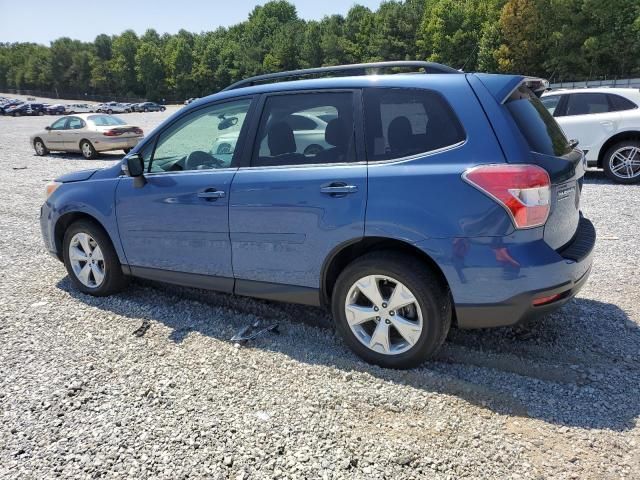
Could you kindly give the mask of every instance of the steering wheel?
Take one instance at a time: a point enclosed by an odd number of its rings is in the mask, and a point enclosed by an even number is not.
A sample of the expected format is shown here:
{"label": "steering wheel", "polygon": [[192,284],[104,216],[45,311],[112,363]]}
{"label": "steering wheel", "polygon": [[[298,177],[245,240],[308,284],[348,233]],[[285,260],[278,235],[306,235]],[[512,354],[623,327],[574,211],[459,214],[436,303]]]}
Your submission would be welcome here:
{"label": "steering wheel", "polygon": [[187,157],[185,161],[185,170],[195,170],[209,168],[213,168],[220,167],[224,165],[223,161],[214,157],[210,153],[203,151],[192,151]]}

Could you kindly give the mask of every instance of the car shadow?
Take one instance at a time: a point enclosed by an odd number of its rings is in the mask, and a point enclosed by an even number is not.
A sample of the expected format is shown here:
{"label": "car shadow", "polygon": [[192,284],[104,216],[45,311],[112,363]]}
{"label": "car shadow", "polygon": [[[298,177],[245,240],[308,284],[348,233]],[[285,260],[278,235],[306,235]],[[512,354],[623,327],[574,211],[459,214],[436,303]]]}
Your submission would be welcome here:
{"label": "car shadow", "polygon": [[[148,281],[135,280],[126,292],[112,297],[94,297],[83,294],[74,289],[67,276],[57,286],[82,302],[118,315],[143,321],[131,335],[142,336],[158,322],[170,328],[169,340],[179,344],[193,332],[227,342],[241,328],[255,321],[280,322],[280,333],[262,335],[245,346],[281,353],[297,361],[340,369],[346,374],[353,371],[364,372],[388,382],[406,385],[429,392],[452,395],[497,413],[537,419],[556,425],[622,431],[634,428],[640,409],[640,358],[640,328],[616,305],[580,298],[575,299],[559,311],[533,323],[518,327],[481,330],[452,330],[447,341],[435,359],[418,368],[404,371],[385,369],[365,363],[349,351],[334,332],[331,319],[322,309],[246,298]],[[309,341],[300,346],[299,335],[308,337]]]}

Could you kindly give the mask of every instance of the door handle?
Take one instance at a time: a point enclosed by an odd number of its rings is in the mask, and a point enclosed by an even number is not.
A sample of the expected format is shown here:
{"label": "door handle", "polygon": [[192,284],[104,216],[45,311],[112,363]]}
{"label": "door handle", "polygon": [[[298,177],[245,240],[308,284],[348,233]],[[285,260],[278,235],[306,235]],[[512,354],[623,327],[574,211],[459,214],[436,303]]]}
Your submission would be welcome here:
{"label": "door handle", "polygon": [[225,197],[225,192],[221,190],[217,190],[214,188],[209,188],[205,190],[197,193],[197,197],[207,200],[214,200],[216,199]]}
{"label": "door handle", "polygon": [[355,185],[348,185],[343,182],[332,182],[332,183],[324,185],[320,188],[321,193],[329,194],[333,196],[343,196],[347,194],[357,193],[358,187]]}

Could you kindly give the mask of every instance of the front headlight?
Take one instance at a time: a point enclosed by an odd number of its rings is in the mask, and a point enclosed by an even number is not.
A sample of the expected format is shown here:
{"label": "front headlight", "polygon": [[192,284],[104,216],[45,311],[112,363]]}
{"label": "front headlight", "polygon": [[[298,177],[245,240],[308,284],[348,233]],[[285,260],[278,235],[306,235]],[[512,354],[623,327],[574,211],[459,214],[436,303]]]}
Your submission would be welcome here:
{"label": "front headlight", "polygon": [[63,184],[59,182],[52,181],[52,182],[47,183],[45,187],[46,197],[47,199]]}

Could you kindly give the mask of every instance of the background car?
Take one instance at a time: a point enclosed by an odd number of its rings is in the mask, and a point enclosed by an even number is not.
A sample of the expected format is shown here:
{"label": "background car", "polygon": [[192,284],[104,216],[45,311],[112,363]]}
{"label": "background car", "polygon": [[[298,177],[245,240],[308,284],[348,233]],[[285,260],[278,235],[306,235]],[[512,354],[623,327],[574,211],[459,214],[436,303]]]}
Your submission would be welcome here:
{"label": "background car", "polygon": [[128,124],[117,117],[105,114],[79,114],[79,115],[61,117],[42,131],[32,135],[30,140],[37,155],[42,156],[52,151],[81,152],[86,159],[95,158],[98,152],[122,150],[127,154],[143,137],[143,131],[139,127]]}
{"label": "background car", "polygon": [[125,104],[117,102],[109,102],[98,105],[97,112],[112,114],[113,113],[129,113],[131,110],[127,103]]}
{"label": "background car", "polygon": [[24,103],[22,100],[14,99],[10,99],[2,104],[1,106],[0,104],[0,114],[6,114],[8,110],[17,105]]}
{"label": "background car", "polygon": [[160,111],[162,112],[166,110],[166,106],[158,104],[154,102],[143,102],[141,103],[133,104],[133,111],[140,112],[151,112]]}
{"label": "background car", "polygon": [[61,115],[65,113],[66,113],[66,106],[62,104],[54,104],[52,105],[46,105],[44,108],[45,113],[49,114],[50,115]]}
{"label": "background car", "polygon": [[31,116],[36,115],[40,116],[45,114],[44,108],[45,108],[44,104],[40,103],[30,102],[25,103],[21,103],[13,106],[5,110],[5,114],[10,115],[15,117],[20,116]]}
{"label": "background car", "polygon": [[608,177],[617,182],[626,184],[640,182],[640,90],[629,88],[591,88],[587,89],[558,90],[546,92],[542,98],[542,103],[555,118],[569,138],[577,140],[579,148],[584,151],[588,163],[603,169]]}
{"label": "background car", "polygon": [[198,99],[197,97],[192,97],[184,101],[184,105],[188,105]]}
{"label": "background car", "polygon": [[69,114],[88,113],[92,113],[96,111],[96,106],[90,104],[84,103],[74,103],[72,104],[67,104],[65,107],[65,113]]}

